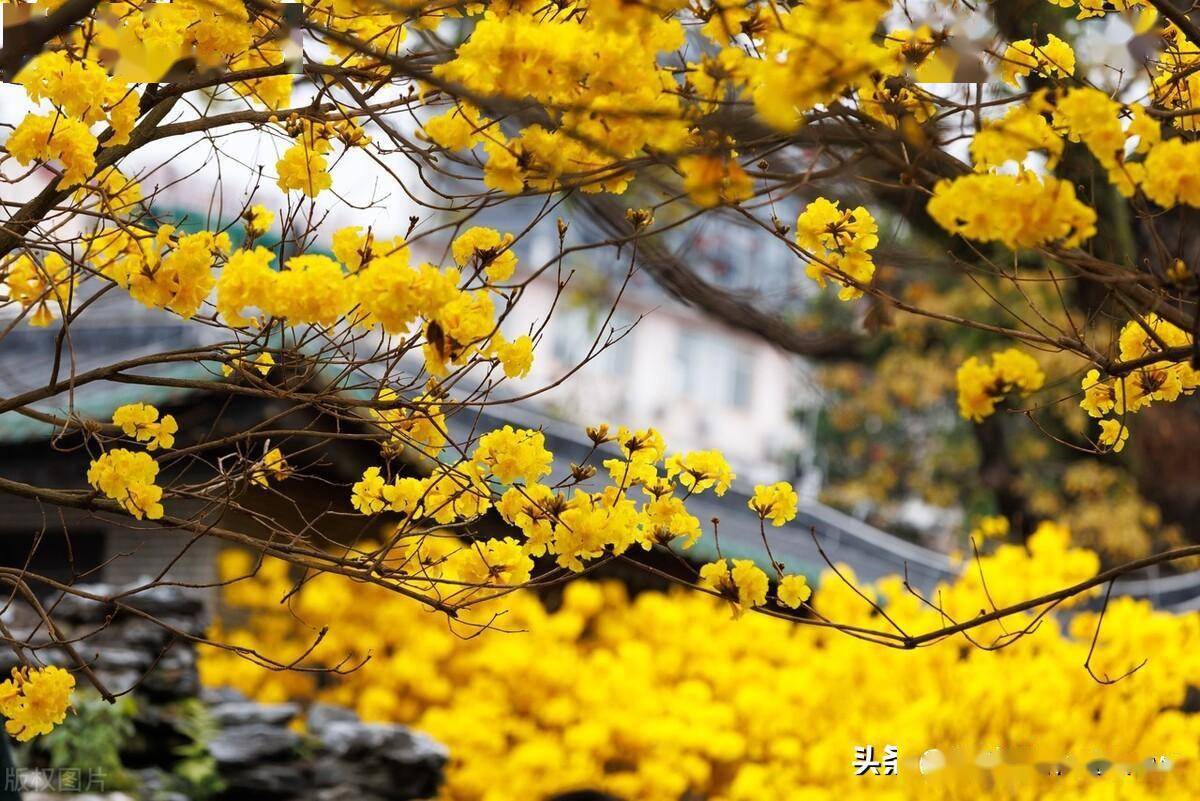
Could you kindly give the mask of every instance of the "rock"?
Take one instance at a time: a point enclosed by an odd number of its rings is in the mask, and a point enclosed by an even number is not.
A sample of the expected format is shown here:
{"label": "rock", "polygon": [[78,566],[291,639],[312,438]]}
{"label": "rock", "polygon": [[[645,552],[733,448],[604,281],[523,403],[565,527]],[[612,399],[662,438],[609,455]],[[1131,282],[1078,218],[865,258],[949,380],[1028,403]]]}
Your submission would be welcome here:
{"label": "rock", "polygon": [[[193,627],[198,623],[203,628],[203,603],[196,595],[176,586],[158,585],[121,597],[121,603],[157,618],[173,622],[183,621]],[[102,624],[117,611],[115,605],[83,598],[69,594],[62,599],[55,611],[56,619],[77,624]],[[93,584],[79,585],[77,589],[99,597],[110,597],[142,587],[145,582],[137,582],[129,585],[117,586],[106,584]]]}
{"label": "rock", "polygon": [[358,715],[352,710],[347,708],[318,702],[311,705],[307,715],[307,729],[311,732],[318,733],[324,730],[330,723],[351,723],[360,721]]}
{"label": "rock", "polygon": [[299,705],[294,703],[262,704],[245,700],[233,700],[211,706],[210,713],[217,724],[222,727],[228,727],[258,724],[269,726],[284,727],[301,712]]}
{"label": "rock", "polygon": [[230,801],[243,798],[252,801],[264,798],[305,798],[311,784],[309,775],[303,763],[296,762],[284,764],[263,763],[233,772],[222,772],[225,789],[220,796]]}
{"label": "rock", "polygon": [[224,703],[233,702],[245,702],[249,700],[246,695],[234,688],[230,687],[222,687],[218,688],[208,687],[203,687],[199,695],[200,700],[207,705],[214,706]]}
{"label": "rock", "polygon": [[324,747],[334,756],[343,759],[351,759],[362,756],[380,755],[385,748],[399,746],[402,750],[408,749],[413,735],[404,727],[385,724],[367,723],[356,721],[330,721],[321,729],[309,731],[320,739]]}
{"label": "rock", "polygon": [[426,735],[414,732],[401,725],[365,723],[359,721],[334,720],[319,728],[309,728],[310,733],[319,738],[324,752],[319,761],[316,773],[321,786],[348,784],[389,799],[409,799],[426,798],[435,795],[442,779],[444,767],[449,755],[444,746]]}
{"label": "rock", "polygon": [[173,700],[195,697],[200,691],[199,675],[195,650],[189,643],[175,642],[163,655],[146,676],[142,686],[146,693],[163,700]]}
{"label": "rock", "polygon": [[286,759],[295,756],[301,739],[297,733],[286,728],[261,724],[252,724],[221,729],[208,744],[209,753],[223,766],[253,766],[265,761]]}

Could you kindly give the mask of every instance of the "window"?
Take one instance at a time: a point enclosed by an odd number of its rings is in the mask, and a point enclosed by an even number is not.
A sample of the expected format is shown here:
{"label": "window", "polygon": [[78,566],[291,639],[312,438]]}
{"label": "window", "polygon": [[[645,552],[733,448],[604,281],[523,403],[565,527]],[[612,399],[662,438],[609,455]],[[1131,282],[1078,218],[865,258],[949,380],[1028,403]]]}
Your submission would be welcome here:
{"label": "window", "polygon": [[[554,359],[564,366],[573,367],[583,360],[595,346],[595,356],[585,369],[599,373],[614,374],[627,372],[633,352],[632,338],[636,336],[636,326],[632,332],[627,329],[637,321],[635,317],[619,311],[613,314],[611,319],[605,322],[607,315],[593,314],[584,309],[575,308],[561,312],[553,326],[551,348]],[[601,349],[610,338],[610,330],[612,339],[621,338],[607,348]]]}
{"label": "window", "polygon": [[727,408],[747,409],[752,405],[754,376],[753,365],[753,354],[724,336],[692,328],[681,331],[679,353],[683,395],[700,403],[714,403]]}

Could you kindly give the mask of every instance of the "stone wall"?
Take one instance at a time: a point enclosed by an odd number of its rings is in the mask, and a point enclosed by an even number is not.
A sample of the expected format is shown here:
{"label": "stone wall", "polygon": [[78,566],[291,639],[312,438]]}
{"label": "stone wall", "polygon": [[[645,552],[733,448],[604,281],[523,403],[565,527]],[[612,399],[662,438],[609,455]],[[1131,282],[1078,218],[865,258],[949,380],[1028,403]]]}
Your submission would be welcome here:
{"label": "stone wall", "polygon": [[[149,801],[185,801],[199,796],[180,791],[171,777],[181,758],[209,758],[221,787],[213,797],[219,801],[400,801],[435,797],[448,755],[442,744],[400,725],[364,723],[351,710],[327,705],[259,704],[234,691],[200,688],[195,647],[180,634],[201,634],[207,623],[203,604],[193,595],[176,587],[162,586],[124,597],[126,604],[168,624],[176,633],[128,611],[70,596],[60,602],[52,615],[69,636],[82,638],[75,647],[111,693],[132,692],[137,702],[133,736],[121,742],[121,760],[137,785],[131,790],[92,797],[114,801],[131,798]],[[94,584],[81,589],[106,597],[134,588]],[[4,620],[17,631],[34,623],[13,608]],[[197,717],[197,703],[208,732],[200,745],[189,722]],[[41,658],[69,666],[58,649],[40,651]],[[26,801],[58,796],[25,792]],[[81,689],[88,681],[76,673]],[[63,798],[85,798],[77,793]],[[6,674],[11,665],[0,664]]]}

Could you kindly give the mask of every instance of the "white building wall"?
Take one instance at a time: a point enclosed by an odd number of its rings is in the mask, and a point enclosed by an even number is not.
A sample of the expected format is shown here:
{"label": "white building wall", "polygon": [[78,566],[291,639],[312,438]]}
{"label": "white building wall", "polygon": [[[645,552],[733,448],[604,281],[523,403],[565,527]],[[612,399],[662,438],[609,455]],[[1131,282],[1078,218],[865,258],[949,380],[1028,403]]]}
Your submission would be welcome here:
{"label": "white building wall", "polygon": [[[654,426],[662,432],[672,451],[716,448],[723,451],[744,483],[758,483],[793,478],[796,454],[811,445],[809,432],[803,431],[794,414],[798,408],[810,408],[818,401],[803,361],[747,334],[726,327],[680,304],[627,291],[600,341],[612,327],[619,332],[634,324],[625,337],[578,370],[570,379],[538,396],[532,403],[547,412],[582,425],[606,423],[636,427]],[[523,392],[554,383],[583,360],[603,325],[607,307],[585,309],[560,301],[536,354],[533,373],[518,385]],[[511,338],[536,326],[552,303],[556,287],[553,277],[534,281],[504,327]]]}

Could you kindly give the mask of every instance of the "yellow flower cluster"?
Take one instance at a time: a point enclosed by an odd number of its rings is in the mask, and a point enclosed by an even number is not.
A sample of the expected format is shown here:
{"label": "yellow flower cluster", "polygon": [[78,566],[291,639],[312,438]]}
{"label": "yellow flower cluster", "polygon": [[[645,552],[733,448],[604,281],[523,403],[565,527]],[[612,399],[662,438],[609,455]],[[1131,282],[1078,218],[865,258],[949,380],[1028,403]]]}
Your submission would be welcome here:
{"label": "yellow flower cluster", "polygon": [[1170,208],[1180,203],[1200,208],[1200,182],[1197,177],[1200,166],[1200,143],[1186,141],[1177,138],[1164,141],[1150,151],[1143,164],[1145,173],[1141,183],[1141,188],[1148,198],[1164,208]]}
{"label": "yellow flower cluster", "polygon": [[[98,54],[121,53],[113,69],[121,79],[133,82],[159,82],[178,62],[193,60],[202,68],[225,66],[237,71],[281,65],[284,59],[278,38],[281,26],[277,13],[265,8],[251,16],[249,7],[237,0],[173,0],[169,4],[139,1],[105,4],[106,13],[95,15],[88,25],[71,31],[69,45],[79,51]],[[271,108],[285,106],[290,95],[293,75],[285,73],[231,83],[234,91],[258,104]]]}
{"label": "yellow flower cluster", "polygon": [[1022,40],[1011,43],[1002,56],[1002,74],[1003,80],[1013,86],[1020,86],[1018,78],[1026,76],[1033,72],[1046,76],[1055,75],[1069,77],[1074,74],[1076,60],[1074,51],[1069,44],[1053,34],[1047,34],[1047,44],[1038,45],[1030,40]]}
{"label": "yellow flower cluster", "polygon": [[1055,131],[1046,117],[1030,104],[1014,106],[1002,118],[987,123],[971,140],[970,153],[977,171],[984,172],[1000,167],[1011,161],[1022,163],[1030,152],[1036,150],[1044,151],[1047,155],[1047,169],[1053,169],[1061,157],[1064,147],[1063,140]]}
{"label": "yellow flower cluster", "polygon": [[[1121,418],[1100,420],[1099,442],[1115,452],[1122,450],[1129,433],[1124,420],[1126,413],[1135,413],[1157,402],[1172,402],[1183,396],[1193,394],[1200,385],[1200,374],[1185,357],[1181,360],[1165,359],[1142,364],[1124,376],[1101,381],[1099,370],[1089,370],[1082,382],[1083,398],[1079,404],[1092,418],[1101,418],[1110,413]],[[1131,320],[1124,325],[1117,340],[1121,360],[1142,362],[1167,348],[1191,348],[1192,335],[1156,315],[1151,314],[1140,320]]]}
{"label": "yellow flower cluster", "polygon": [[452,256],[459,266],[473,273],[482,270],[491,282],[503,282],[514,274],[518,262],[516,254],[512,249],[514,238],[510,233],[502,235],[494,229],[481,227],[473,227],[456,238],[452,244]]}
{"label": "yellow flower cluster", "polygon": [[349,118],[320,122],[292,115],[285,122],[288,131],[294,135],[294,144],[286,150],[276,164],[277,184],[283,192],[299,190],[312,199],[332,186],[332,178],[328,171],[327,155],[332,151],[332,139],[337,137],[345,146],[364,147],[371,141],[362,127]]}
{"label": "yellow flower cluster", "polygon": [[753,58],[739,48],[730,48],[740,56],[731,60],[754,102],[756,111],[770,125],[784,131],[795,130],[800,124],[804,113],[818,105],[831,102],[846,88],[858,84],[873,73],[885,71],[894,61],[887,50],[875,40],[875,32],[892,5],[884,0],[816,0],[786,8],[775,5],[747,8],[742,11],[750,25]]}
{"label": "yellow flower cluster", "polygon": [[41,327],[50,325],[55,318],[50,303],[58,307],[60,311],[66,307],[76,279],[69,263],[56,253],[47,253],[39,264],[31,255],[21,254],[11,259],[0,271],[4,285],[7,290],[7,301],[19,304],[23,310],[35,309],[29,320],[30,326]]}
{"label": "yellow flower cluster", "polygon": [[328,162],[325,156],[333,149],[328,137],[305,120],[300,126],[300,131],[293,145],[288,148],[276,163],[277,185],[284,192],[297,190],[311,198],[315,198],[323,191],[332,187],[332,178],[328,171]]}
{"label": "yellow flower cluster", "polygon": [[515,430],[510,426],[506,425],[481,436],[472,461],[482,474],[489,475],[502,484],[513,484],[518,481],[526,485],[533,484],[551,472],[552,454],[545,448],[545,436],[539,431]]}
{"label": "yellow flower cluster", "polygon": [[1161,133],[1160,125],[1139,105],[1123,106],[1096,89],[1086,87],[1071,90],[1054,104],[1054,123],[1065,129],[1071,141],[1083,142],[1108,173],[1110,182],[1125,196],[1132,196],[1136,186],[1145,181],[1147,174],[1143,164],[1126,162],[1127,140],[1135,136],[1138,140],[1133,152],[1146,153],[1159,144]]}
{"label": "yellow flower cluster", "polygon": [[0,684],[0,712],[6,719],[5,728],[8,733],[20,742],[26,742],[39,735],[48,733],[65,719],[71,695],[75,687],[75,678],[61,667],[49,666],[40,668],[13,668],[10,678]]}
{"label": "yellow flower cluster", "polygon": [[959,412],[965,418],[978,423],[993,413],[998,402],[1014,391],[1027,395],[1040,389],[1044,383],[1045,376],[1034,358],[1016,349],[1010,348],[993,354],[990,365],[973,356],[962,363],[956,373]]}
{"label": "yellow flower cluster", "polygon": [[28,114],[11,134],[6,145],[8,152],[20,163],[59,161],[64,168],[59,186],[65,188],[82,184],[96,169],[95,153],[100,143],[90,127],[106,121],[113,131],[104,144],[117,145],[126,143],[139,113],[139,96],[123,81],[110,77],[105,69],[89,58],[75,58],[58,51],[46,51],[35,56],[16,77],[16,82],[24,86],[28,96],[34,103],[48,101],[56,109],[50,114]]}
{"label": "yellow flower cluster", "polygon": [[[443,114],[425,121],[424,135],[442,149],[483,148],[485,185],[510,193],[547,189],[567,180],[587,191],[623,192],[631,176],[613,165],[648,150],[678,155],[686,192],[703,207],[736,202],[752,196],[752,181],[732,154],[685,153],[701,139],[698,121],[733,96],[749,99],[764,122],[784,131],[796,129],[808,109],[836,100],[849,86],[868,85],[860,105],[889,123],[885,114],[899,99],[915,108],[923,106],[907,88],[893,91],[879,76],[900,75],[911,62],[896,57],[907,40],[901,37],[886,46],[877,41],[876,29],[891,5],[883,0],[816,0],[791,6],[769,3],[716,3],[690,6],[680,0],[633,4],[602,1],[572,6],[572,13],[547,14],[521,3],[491,5],[451,61],[435,68],[435,75],[475,97],[512,102],[532,98],[544,108],[549,122],[529,124],[510,138],[481,109],[461,100]],[[706,39],[705,55],[678,74],[663,56],[684,46],[684,25],[692,23],[696,37]]]}
{"label": "yellow flower cluster", "polygon": [[791,485],[785,482],[778,482],[771,485],[756,485],[752,496],[748,503],[749,508],[758,514],[761,519],[770,520],[773,526],[781,527],[796,517],[798,509],[798,497]]}
{"label": "yellow flower cluster", "polygon": [[[954,801],[965,798],[1179,801],[1192,798],[1200,746],[1200,714],[1182,711],[1189,686],[1200,671],[1200,616],[1157,613],[1146,603],[1115,597],[1107,610],[1091,662],[1096,675],[1117,677],[1149,656],[1146,667],[1112,686],[1099,687],[1083,668],[1099,615],[1081,609],[1068,622],[1050,615],[1028,636],[999,651],[984,651],[959,638],[912,651],[882,648],[828,629],[789,623],[756,613],[732,619],[726,602],[692,592],[641,592],[632,597],[617,585],[574,580],[551,612],[531,594],[510,594],[500,632],[451,623],[386,590],[333,575],[316,575],[296,590],[283,565],[268,560],[255,577],[227,587],[226,601],[245,607],[241,628],[223,629],[217,635],[285,660],[306,654],[314,629],[330,628],[305,665],[334,665],[372,655],[361,671],[330,677],[265,670],[223,649],[204,649],[200,668],[206,685],[232,685],[264,701],[315,699],[351,706],[368,720],[401,721],[447,743],[452,757],[440,801],[523,801],[591,788],[630,801],[694,798],[734,800],[828,798]],[[1096,556],[1068,546],[1062,527],[1045,524],[1025,546],[1001,545],[936,593],[956,620],[1078,580],[1096,571]],[[946,622],[892,577],[864,590],[910,633],[939,628]],[[835,576],[826,574],[811,602],[818,613],[835,620],[875,627],[880,617]],[[898,742],[901,774],[885,783],[855,776],[850,764],[856,744]],[[931,747],[968,759],[997,747],[1026,763],[919,774],[915,758]],[[1175,768],[1127,777],[1123,764],[1098,777],[1082,766],[1095,757],[1131,764],[1163,753]],[[418,567],[446,560],[442,537],[428,554],[396,554]],[[1034,771],[1033,762],[1058,763],[1070,754],[1075,765],[1061,776]],[[240,552],[222,577],[246,576],[254,562]],[[1004,623],[1011,634],[1032,623],[1035,610]],[[985,645],[1003,631],[994,624],[971,635]]]}
{"label": "yellow flower cluster", "polygon": [[[522,551],[529,556],[554,555],[559,565],[580,572],[588,561],[610,553],[619,555],[635,544],[645,548],[678,540],[687,548],[701,536],[700,521],[686,510],[686,499],[703,492],[725,493],[735,477],[724,458],[717,451],[701,451],[665,456],[666,444],[654,429],[634,431],[621,427],[615,437],[623,456],[602,462],[613,483],[597,491],[555,489],[541,482],[552,471],[552,457],[542,432],[505,426],[482,436],[469,459],[436,467],[430,477],[387,479],[379,467],[369,467],[351,489],[351,505],[363,514],[398,513],[407,516],[394,536],[399,539],[419,531],[420,521],[431,519],[440,525],[471,521],[494,507],[503,519],[523,534]],[[375,411],[380,422],[399,441],[436,456],[445,444],[444,423],[438,405],[423,398],[414,403]],[[796,497],[789,485],[762,488],[763,516],[776,520],[790,519],[796,515]],[[604,427],[593,430],[597,442],[613,439]],[[639,504],[629,493],[639,486],[646,499]],[[396,402],[396,395],[387,390],[379,399]]]}
{"label": "yellow flower cluster", "polygon": [[275,214],[260,204],[256,204],[246,210],[243,216],[247,238],[252,240],[264,235],[275,222]]}
{"label": "yellow flower cluster", "polygon": [[135,300],[149,307],[168,309],[184,317],[194,316],[215,284],[212,272],[218,257],[228,254],[231,246],[229,234],[204,231],[182,235],[173,240],[175,228],[164,224],[153,233],[132,225],[101,227],[85,239],[84,261],[100,273],[128,291]]}
{"label": "yellow flower cluster", "polygon": [[153,451],[159,448],[169,449],[174,445],[174,435],[178,430],[177,422],[172,415],[164,415],[160,421],[158,410],[149,404],[141,403],[122,405],[113,412],[112,423],[121,428],[125,435],[134,438],[139,442],[145,442],[148,451]]}
{"label": "yellow flower cluster", "polygon": [[1024,171],[1017,175],[991,174],[975,174],[937,182],[927,206],[928,212],[939,225],[949,232],[979,241],[998,241],[1010,248],[1029,248],[1054,243],[1068,248],[1077,246],[1095,234],[1096,212],[1077,199],[1074,188],[1069,182],[1052,177],[1041,178],[1032,172]]}
{"label": "yellow flower cluster", "polygon": [[[1162,128],[1141,104],[1122,105],[1100,90],[1082,86],[1052,95],[1043,89],[1008,111],[1003,118],[986,123],[969,145],[977,172],[987,172],[1015,160],[1019,165],[1032,150],[1046,152],[1048,168],[1053,169],[1061,156],[1065,140],[1084,143],[1105,171],[1111,184],[1126,198],[1141,189],[1147,197],[1167,209],[1179,203],[1200,206],[1200,183],[1194,177],[1200,162],[1200,145],[1180,139],[1162,140]],[[997,175],[971,176],[939,183],[928,209],[945,229],[982,241],[999,241],[1011,247],[1033,247],[1060,239],[1065,247],[1079,244],[1094,233],[1095,212],[1078,202],[1070,185],[1055,178],[1040,179],[1024,171],[1016,177]]]}
{"label": "yellow flower cluster", "polygon": [[701,586],[714,591],[728,598],[734,604],[735,614],[739,615],[748,609],[766,604],[769,582],[767,575],[752,560],[734,559],[731,566],[728,560],[721,560],[703,565],[699,573]]}
{"label": "yellow flower cluster", "polygon": [[684,145],[688,134],[679,97],[669,90],[677,85],[670,72],[658,64],[659,55],[683,45],[683,28],[678,20],[662,18],[650,7],[632,6],[615,13],[604,2],[592,4],[585,13],[553,15],[522,10],[515,4],[507,13],[493,5],[484,15],[451,61],[435,68],[434,74],[479,96],[514,101],[532,98],[546,109],[550,125],[531,124],[511,139],[473,108],[456,108],[427,123],[425,132],[437,145],[451,149],[481,145],[487,157],[484,178],[486,185],[512,194],[526,187],[550,188],[567,176],[588,191],[623,191],[629,176],[610,167],[614,162],[636,155],[646,147],[674,153]]}
{"label": "yellow flower cluster", "polygon": [[981,542],[994,539],[1000,540],[1005,538],[1010,530],[1010,524],[1007,518],[999,515],[985,516],[978,520],[970,535],[971,539]]}
{"label": "yellow flower cluster", "polygon": [[157,462],[147,453],[118,448],[108,451],[90,463],[87,478],[92,486],[120,504],[122,508],[136,519],[161,519],[164,511],[161,501],[163,490],[154,483],[159,469]]}
{"label": "yellow flower cluster", "polygon": [[428,395],[419,395],[402,403],[398,394],[392,388],[384,387],[375,398],[381,403],[390,404],[392,408],[371,408],[371,415],[389,435],[390,439],[397,443],[415,448],[419,452],[436,459],[448,443],[446,424],[440,403]]}
{"label": "yellow flower cluster", "polygon": [[753,196],[753,182],[732,153],[728,157],[712,154],[699,154],[682,157],[678,160],[678,168],[684,177],[683,186],[684,190],[694,202],[703,207],[713,207],[722,203],[733,204]]}
{"label": "yellow flower cluster", "polygon": [[86,124],[76,119],[55,113],[42,115],[31,113],[25,117],[9,137],[5,145],[8,152],[19,164],[26,165],[34,161],[48,162],[57,160],[63,165],[63,171],[59,186],[65,188],[81,184],[96,170],[95,152],[98,142]]}
{"label": "yellow flower cluster", "polygon": [[671,455],[664,463],[666,480],[676,480],[689,494],[698,493],[712,488],[716,496],[723,496],[736,477],[721,453],[715,450],[708,450]]}
{"label": "yellow flower cluster", "polygon": [[356,309],[352,322],[365,327],[380,325],[386,334],[408,334],[420,320],[424,334],[423,351],[430,374],[444,376],[451,366],[461,366],[476,358],[498,362],[508,377],[523,377],[532,367],[534,341],[526,334],[510,342],[497,330],[494,296],[503,292],[497,288],[464,289],[459,284],[471,284],[480,272],[492,283],[510,278],[518,261],[509,248],[513,237],[485,228],[473,228],[455,240],[451,252],[462,267],[471,271],[465,278],[458,267],[441,268],[428,264],[413,266],[403,239],[378,240],[358,227],[339,229],[333,236],[333,251],[337,260],[316,253],[289,258],[282,270],[273,269],[274,253],[261,246],[232,252],[216,280],[216,307],[222,319],[231,326],[257,325],[259,321],[246,316],[247,308],[255,308],[265,316],[281,319],[291,326],[308,325],[334,326]]}
{"label": "yellow flower cluster", "polygon": [[[1195,106],[1194,99],[1200,89],[1200,74],[1196,71],[1200,61],[1200,53],[1192,42],[1173,24],[1169,24],[1156,32],[1163,48],[1150,65],[1153,70],[1151,90],[1154,104],[1161,108],[1178,113],[1171,117],[1171,125],[1183,131],[1195,131],[1200,123],[1196,114],[1190,112]],[[1143,14],[1143,19],[1150,22],[1147,29],[1153,26],[1154,14]]]}
{"label": "yellow flower cluster", "polygon": [[808,204],[796,221],[796,243],[812,257],[806,270],[808,277],[823,288],[827,277],[843,285],[837,297],[845,302],[860,297],[864,293],[859,287],[870,283],[876,269],[870,253],[878,244],[877,227],[874,219],[864,207],[841,210],[837,201],[818,198]]}
{"label": "yellow flower cluster", "polygon": [[[138,115],[139,97],[125,82],[110,77],[105,69],[95,61],[85,58],[75,59],[60,51],[45,51],[34,57],[17,75],[15,82],[25,87],[28,97],[35,102],[46,100],[65,116],[87,125],[108,121],[114,134],[106,141],[106,145],[117,145],[126,143]],[[93,149],[97,141],[93,138]]]}

